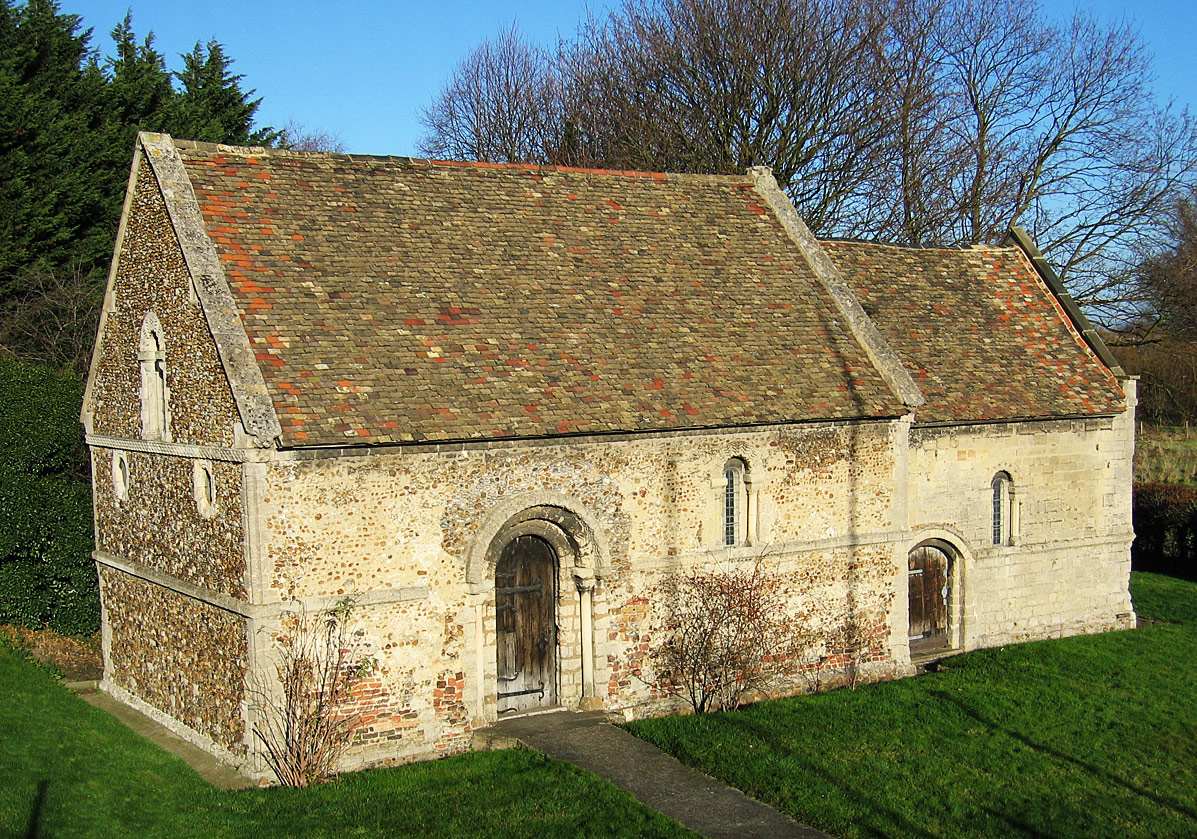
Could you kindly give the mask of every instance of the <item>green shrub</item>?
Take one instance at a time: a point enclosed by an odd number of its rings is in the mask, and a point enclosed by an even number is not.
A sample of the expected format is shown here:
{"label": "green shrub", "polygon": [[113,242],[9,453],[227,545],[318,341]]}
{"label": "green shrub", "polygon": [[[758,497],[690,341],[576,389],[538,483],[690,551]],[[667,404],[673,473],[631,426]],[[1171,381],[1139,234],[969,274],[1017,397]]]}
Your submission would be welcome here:
{"label": "green shrub", "polygon": [[1133,514],[1136,537],[1132,550],[1132,564],[1135,570],[1155,572],[1197,581],[1197,490],[1188,487],[1165,484],[1136,484],[1134,488]]}
{"label": "green shrub", "polygon": [[95,631],[99,622],[98,584],[91,555],[93,539],[89,467],[79,419],[83,385],[75,375],[0,357],[0,621],[35,626],[47,625],[59,633],[72,634]]}

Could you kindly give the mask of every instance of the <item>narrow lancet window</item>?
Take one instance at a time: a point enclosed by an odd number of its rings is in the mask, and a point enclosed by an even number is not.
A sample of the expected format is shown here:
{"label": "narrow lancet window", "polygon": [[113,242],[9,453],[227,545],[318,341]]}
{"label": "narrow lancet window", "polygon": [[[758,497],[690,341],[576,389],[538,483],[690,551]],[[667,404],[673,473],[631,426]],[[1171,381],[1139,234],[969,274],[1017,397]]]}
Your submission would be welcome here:
{"label": "narrow lancet window", "polygon": [[143,320],[138,358],[140,371],[141,399],[141,424],[142,438],[150,440],[169,440],[169,414],[165,351],[162,328],[156,315],[150,311]]}
{"label": "narrow lancet window", "polygon": [[992,540],[994,545],[1011,545],[1012,534],[1013,486],[1011,476],[1005,471],[997,473],[992,482],[992,503],[993,525]]}
{"label": "narrow lancet window", "polygon": [[724,473],[725,483],[723,499],[723,541],[725,546],[733,546],[746,543],[747,539],[746,515],[747,507],[746,464],[738,458],[733,458],[725,467]]}

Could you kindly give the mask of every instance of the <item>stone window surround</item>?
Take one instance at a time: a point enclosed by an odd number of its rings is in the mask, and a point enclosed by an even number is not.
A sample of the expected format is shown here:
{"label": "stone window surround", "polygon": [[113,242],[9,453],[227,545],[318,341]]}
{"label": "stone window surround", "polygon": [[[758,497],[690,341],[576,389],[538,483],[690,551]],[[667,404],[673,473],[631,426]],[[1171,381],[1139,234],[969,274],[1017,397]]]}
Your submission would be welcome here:
{"label": "stone window surround", "polygon": [[1014,545],[1017,531],[1016,518],[1017,505],[1015,501],[1015,489],[1013,477],[1009,470],[1001,469],[994,474],[990,484],[991,493],[992,527],[992,537],[990,541],[992,547],[1006,547]]}
{"label": "stone window surround", "polygon": [[198,459],[193,462],[193,488],[198,514],[205,519],[210,519],[215,515],[218,509],[218,497],[212,461],[203,459]]}
{"label": "stone window surround", "polygon": [[753,539],[749,523],[754,508],[750,472],[747,462],[743,457],[735,456],[727,460],[722,471],[723,482],[722,487],[723,491],[720,508],[722,512],[721,543],[723,547],[751,546]]}
{"label": "stone window surround", "polygon": [[169,389],[167,385],[165,335],[158,316],[151,310],[144,317],[140,332],[138,363],[140,374],[141,438],[148,440],[171,441],[170,424]]}
{"label": "stone window surround", "polygon": [[131,484],[131,474],[127,455],[124,451],[112,450],[112,459],[111,475],[114,493],[117,503],[127,501]]}

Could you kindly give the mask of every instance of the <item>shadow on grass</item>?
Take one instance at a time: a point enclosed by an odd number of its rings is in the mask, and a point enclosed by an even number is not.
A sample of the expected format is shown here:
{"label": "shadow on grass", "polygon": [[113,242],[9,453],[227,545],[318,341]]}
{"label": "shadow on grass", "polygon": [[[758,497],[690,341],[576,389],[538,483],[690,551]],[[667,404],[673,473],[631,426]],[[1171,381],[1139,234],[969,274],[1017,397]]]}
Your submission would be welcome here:
{"label": "shadow on grass", "polygon": [[[904,835],[929,839],[946,839],[913,822],[898,812],[869,796],[846,776],[841,776],[831,771],[824,765],[797,752],[777,734],[777,726],[756,721],[743,712],[725,715],[725,720],[732,727],[745,731],[767,746],[773,754],[784,755],[801,767],[804,772],[822,779],[842,791],[845,797],[871,811],[875,816],[870,824],[857,822],[858,827],[881,839],[900,831]],[[804,814],[789,812],[790,816],[801,822],[805,821]]]}
{"label": "shadow on grass", "polygon": [[25,833],[25,839],[38,839],[41,828],[41,817],[44,807],[49,784],[49,781],[44,779],[38,782],[37,791],[32,805],[29,823]]}
{"label": "shadow on grass", "polygon": [[1011,829],[1010,835],[1014,835],[1013,831],[1018,831],[1019,835],[1025,835],[1034,839],[1058,839],[1057,835],[1045,831],[1024,820],[1017,819],[991,808],[981,807],[981,811],[997,821],[1006,823]]}
{"label": "shadow on grass", "polygon": [[1030,749],[1055,759],[1060,762],[1087,772],[1107,783],[1118,786],[1159,806],[1197,821],[1197,810],[1131,782],[1103,768],[1028,737],[1025,733],[1006,727],[987,717],[958,697],[938,689],[929,692],[938,699],[955,705],[962,713],[990,729],[1006,735]]}

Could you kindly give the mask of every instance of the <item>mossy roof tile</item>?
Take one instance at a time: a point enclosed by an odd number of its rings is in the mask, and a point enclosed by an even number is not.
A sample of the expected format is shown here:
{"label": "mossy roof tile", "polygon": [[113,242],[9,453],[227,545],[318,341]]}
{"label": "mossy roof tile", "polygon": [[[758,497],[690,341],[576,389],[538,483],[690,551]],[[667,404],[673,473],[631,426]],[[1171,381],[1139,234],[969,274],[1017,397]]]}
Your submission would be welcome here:
{"label": "mossy roof tile", "polygon": [[1124,397],[1114,376],[1092,351],[1021,250],[1013,247],[976,247],[968,249],[916,249],[857,242],[825,241],[822,245],[854,291],[863,308],[907,367],[927,400],[915,413],[916,422],[949,423],[1112,414],[1125,410]]}
{"label": "mossy roof tile", "polygon": [[833,301],[746,176],[695,176],[443,163],[406,159],[220,148],[176,142],[281,423],[284,445],[372,443],[638,431],[900,415],[905,410],[846,327]]}

